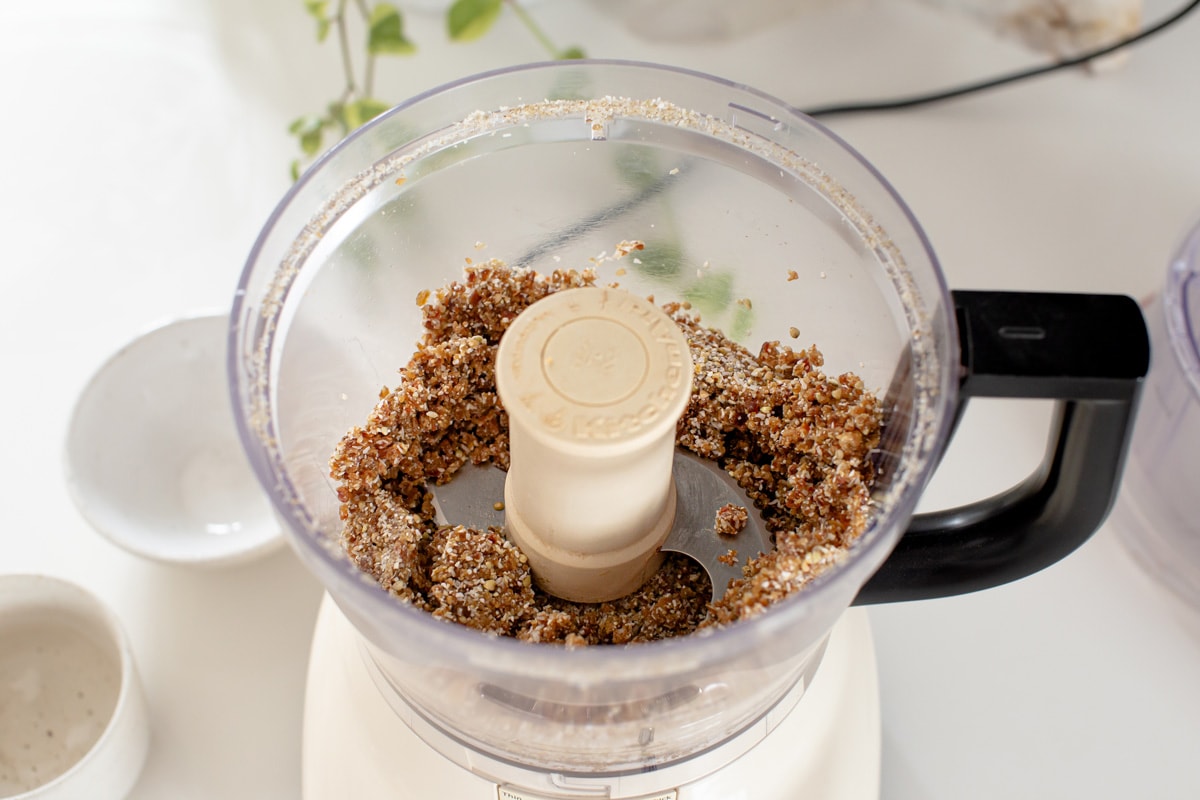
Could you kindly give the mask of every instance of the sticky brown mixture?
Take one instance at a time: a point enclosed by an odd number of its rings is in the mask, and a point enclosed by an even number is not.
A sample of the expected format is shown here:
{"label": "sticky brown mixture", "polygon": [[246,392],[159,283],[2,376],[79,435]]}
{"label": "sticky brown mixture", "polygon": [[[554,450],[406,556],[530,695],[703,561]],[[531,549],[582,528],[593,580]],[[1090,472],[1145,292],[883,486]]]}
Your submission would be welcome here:
{"label": "sticky brown mixture", "polygon": [[745,507],[727,503],[717,510],[714,521],[714,530],[718,535],[731,537],[736,536],[745,528],[749,520],[749,512]]}
{"label": "sticky brown mixture", "polygon": [[856,375],[825,376],[822,355],[814,348],[798,351],[771,341],[755,354],[704,325],[677,303],[664,306],[688,338],[695,369],[693,394],[677,429],[677,444],[718,463],[737,479],[775,537],[775,550],[752,560],[722,598],[711,605],[708,575],[687,558],[669,553],[661,570],[634,594],[606,604],[578,604],[545,595],[533,583],[525,556],[496,529],[483,531],[437,525],[427,484],[447,482],[466,463],[508,465],[507,418],[494,389],[495,348],[510,323],[524,308],[554,291],[596,284],[594,270],[560,270],[548,275],[514,269],[494,260],[468,267],[462,280],[419,297],[425,332],[411,361],[400,370],[399,384],[385,389],[365,423],[344,435],[331,460],[331,476],[337,483],[343,523],[342,546],[356,565],[396,597],[436,616],[490,633],[532,641],[577,645],[644,641],[684,635],[704,626],[728,624],[757,614],[800,589],[824,569],[838,561],[865,526],[869,509],[870,451],[879,442],[881,409]]}

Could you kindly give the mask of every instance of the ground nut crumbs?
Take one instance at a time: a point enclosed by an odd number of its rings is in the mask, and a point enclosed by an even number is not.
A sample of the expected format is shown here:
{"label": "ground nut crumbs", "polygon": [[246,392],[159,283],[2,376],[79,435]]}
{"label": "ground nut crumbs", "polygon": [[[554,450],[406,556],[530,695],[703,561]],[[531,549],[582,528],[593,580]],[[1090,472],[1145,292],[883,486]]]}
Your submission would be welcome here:
{"label": "ground nut crumbs", "polygon": [[[594,270],[557,270],[547,275],[508,267],[495,259],[468,267],[462,280],[432,292],[420,307],[425,332],[411,361],[400,370],[400,383],[381,396],[365,423],[344,435],[330,461],[343,519],[342,546],[356,565],[397,598],[438,617],[494,634],[570,646],[655,640],[752,617],[795,592],[842,557],[867,524],[872,467],[867,454],[879,443],[881,411],[877,400],[853,373],[828,378],[816,347],[800,351],[769,341],[755,354],[705,326],[680,303],[663,306],[688,338],[694,367],[693,393],[677,428],[677,444],[718,463],[738,481],[774,536],[776,549],[750,561],[722,598],[711,604],[707,573],[688,558],[668,553],[660,570],[636,592],[613,602],[590,605],[569,602],[543,594],[533,582],[526,557],[499,531],[437,526],[428,482],[445,483],[466,463],[508,465],[508,420],[495,391],[494,360],[499,339],[521,310],[554,291],[597,284]],[[746,508],[729,505],[717,514],[717,530],[745,525]],[[639,249],[623,244],[617,252]]]}
{"label": "ground nut crumbs", "polygon": [[717,510],[714,521],[714,530],[718,535],[727,536],[736,536],[745,528],[749,520],[749,512],[745,507],[732,504],[726,504]]}

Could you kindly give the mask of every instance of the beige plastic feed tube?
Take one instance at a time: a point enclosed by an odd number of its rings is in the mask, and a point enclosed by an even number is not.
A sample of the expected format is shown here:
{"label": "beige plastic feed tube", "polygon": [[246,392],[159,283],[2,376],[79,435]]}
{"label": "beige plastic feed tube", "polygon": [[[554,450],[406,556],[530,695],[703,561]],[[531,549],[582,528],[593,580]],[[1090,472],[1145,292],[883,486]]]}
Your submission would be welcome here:
{"label": "beige plastic feed tube", "polygon": [[687,342],[678,326],[658,307],[625,291],[608,288],[580,288],[555,293],[530,306],[510,326],[499,346],[496,368],[496,388],[509,415],[511,462],[504,493],[507,534],[527,556],[538,586],[557,597],[580,602],[602,602],[629,594],[657,569],[663,556],[657,550],[672,528],[676,494],[671,472],[676,424],[690,399],[692,364]]}

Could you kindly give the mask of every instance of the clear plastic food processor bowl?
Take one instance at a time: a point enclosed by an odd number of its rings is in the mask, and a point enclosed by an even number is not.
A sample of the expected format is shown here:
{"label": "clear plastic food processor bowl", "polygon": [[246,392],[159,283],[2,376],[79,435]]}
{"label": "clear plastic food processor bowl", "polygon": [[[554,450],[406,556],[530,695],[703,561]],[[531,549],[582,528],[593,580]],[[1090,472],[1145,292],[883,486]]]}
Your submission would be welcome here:
{"label": "clear plastic food processor bowl", "polygon": [[[765,736],[777,716],[766,714],[817,664],[826,635],[901,535],[946,437],[956,391],[958,354],[946,288],[921,229],[891,188],[860,156],[824,128],[768,96],[707,76],[647,64],[566,62],[503,70],[422,94],[376,120],[330,152],[296,184],[267,223],[243,274],[232,315],[230,370],[237,416],[250,461],[285,522],[292,545],[360,633],[395,705],[472,752],[530,767],[579,774],[606,774],[671,765],[747,731]],[[394,385],[421,332],[417,293],[460,279],[466,259],[496,258],[533,269],[580,268],[626,239],[646,243],[638,258],[601,263],[600,279],[662,302],[687,299],[705,320],[753,349],[767,339],[821,348],[829,375],[855,371],[888,402],[872,522],[845,562],[766,614],[726,628],[650,644],[569,648],[497,638],[439,620],[399,603],[357,570],[341,552],[338,504],[327,463],[341,435],[366,419],[384,385]]]}

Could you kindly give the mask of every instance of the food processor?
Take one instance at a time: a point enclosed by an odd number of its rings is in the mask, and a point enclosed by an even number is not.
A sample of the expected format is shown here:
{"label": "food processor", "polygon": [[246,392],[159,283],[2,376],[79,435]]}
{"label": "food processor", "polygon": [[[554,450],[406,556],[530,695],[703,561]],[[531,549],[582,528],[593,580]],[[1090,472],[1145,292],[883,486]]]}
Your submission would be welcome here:
{"label": "food processor", "polygon": [[[231,313],[229,368],[235,414],[248,456],[300,557],[328,590],[314,634],[306,701],[303,752],[305,797],[561,798],[781,800],[801,796],[868,798],[879,792],[879,712],[869,625],[862,604],[971,592],[1031,573],[1068,554],[1096,529],[1112,503],[1150,351],[1137,303],[1114,296],[949,291],[922,228],[881,175],[832,132],[775,99],[715,77],[649,64],[587,61],[529,65],[476,76],[417,96],[364,127],[321,158],[278,206],[253,249]],[[875,477],[866,529],[839,562],[755,617],[648,644],[575,647],[526,643],[441,621],[390,596],[342,553],[339,504],[328,462],[340,437],[362,421],[410,358],[422,332],[419,302],[462,276],[465,265],[492,258],[541,273],[588,268],[629,295],[688,304],[708,324],[755,352],[763,341],[818,346],[829,374],[854,373],[882,400],[882,440],[871,454]],[[1059,409],[1043,466],[1011,491],[966,507],[913,518],[913,511],[968,396],[1054,398]],[[619,260],[610,254],[629,241],[640,247]]]}

